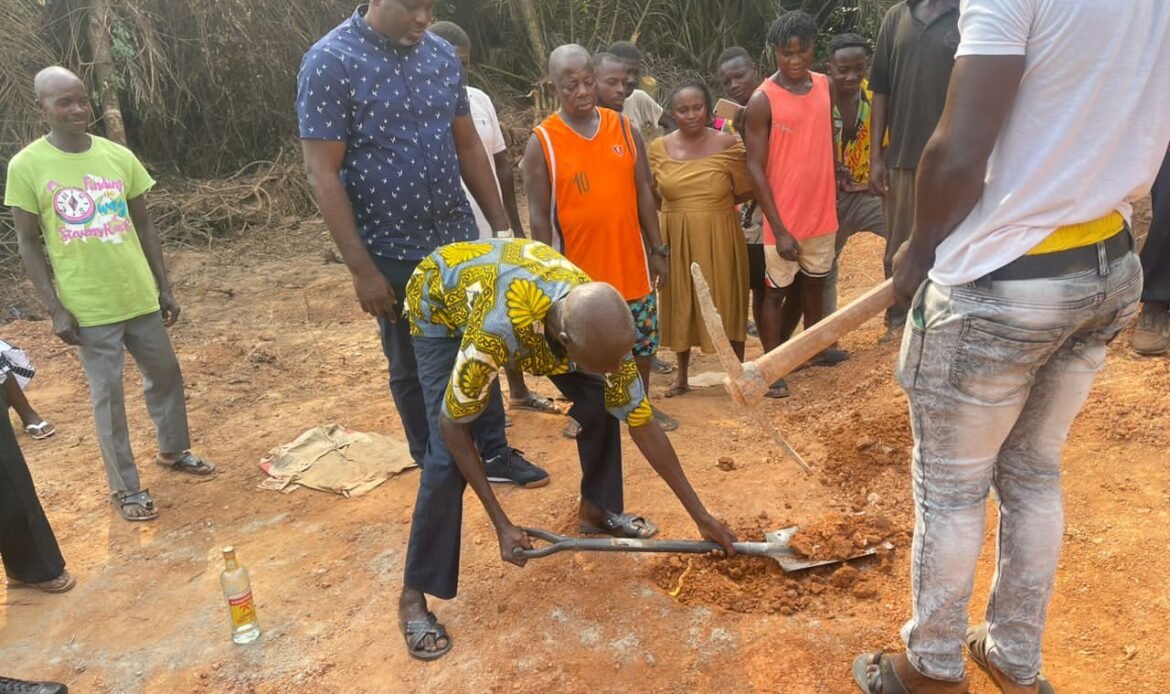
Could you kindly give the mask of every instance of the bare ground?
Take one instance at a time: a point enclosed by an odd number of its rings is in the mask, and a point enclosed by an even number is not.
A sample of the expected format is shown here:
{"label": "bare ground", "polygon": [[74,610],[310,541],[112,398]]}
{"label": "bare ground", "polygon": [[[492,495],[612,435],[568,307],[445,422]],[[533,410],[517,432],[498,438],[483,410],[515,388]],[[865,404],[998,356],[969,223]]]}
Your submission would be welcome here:
{"label": "bare ground", "polygon": [[[905,399],[891,378],[896,346],[879,345],[876,320],[844,340],[854,359],[834,369],[812,368],[791,377],[793,398],[764,406],[817,471],[806,477],[741,417],[719,387],[659,403],[683,423],[672,439],[694,484],[709,506],[746,536],[790,523],[815,524],[831,513],[860,511],[888,526],[896,549],[841,573],[827,568],[788,578],[761,559],[714,565],[705,560],[631,555],[558,555],[517,569],[501,564],[493,531],[472,494],[466,498],[460,597],[435,607],[455,637],[451,655],[428,665],[406,655],[394,613],[418,472],[390,481],[365,497],[347,500],[307,490],[288,495],[256,490],[261,455],[311,426],[338,421],[358,429],[400,434],[375,325],[358,311],[344,267],[322,261],[330,244],[318,225],[307,224],[249,240],[171,256],[185,315],[172,334],[185,372],[196,449],[219,463],[221,472],[211,481],[179,476],[150,464],[155,448],[135,369],[127,368],[131,431],[145,481],[160,502],[162,518],[149,524],[122,521],[107,501],[84,378],[76,354],[50,336],[48,322],[19,321],[5,326],[4,337],[25,347],[41,369],[29,396],[61,434],[45,442],[21,441],[78,587],[62,597],[0,589],[0,658],[3,674],[64,680],[78,692],[174,692],[429,691],[850,692],[849,663],[862,650],[899,648],[897,629],[908,616],[908,540],[913,521],[908,475],[909,434]],[[1072,434],[1066,453],[1066,542],[1046,640],[1046,672],[1061,691],[1162,692],[1170,685],[1165,580],[1170,556],[1169,361],[1136,358],[1119,339]],[[551,470],[553,482],[542,490],[497,490],[516,523],[571,530],[578,480],[575,447],[560,438],[560,418],[515,411],[512,442]],[[217,578],[224,544],[233,544],[252,573],[264,635],[254,646],[233,646]],[[626,439],[627,505],[658,520],[662,537],[692,538],[697,533],[672,495]],[[880,242],[863,236],[847,248],[842,288],[850,297],[880,279]],[[971,613],[977,621],[992,571],[994,512],[989,509],[988,537]],[[995,691],[976,671],[972,692]],[[550,382],[532,379],[537,392],[555,394]],[[697,371],[719,368],[713,357],[703,357]],[[655,376],[654,395],[662,395],[668,377]]]}

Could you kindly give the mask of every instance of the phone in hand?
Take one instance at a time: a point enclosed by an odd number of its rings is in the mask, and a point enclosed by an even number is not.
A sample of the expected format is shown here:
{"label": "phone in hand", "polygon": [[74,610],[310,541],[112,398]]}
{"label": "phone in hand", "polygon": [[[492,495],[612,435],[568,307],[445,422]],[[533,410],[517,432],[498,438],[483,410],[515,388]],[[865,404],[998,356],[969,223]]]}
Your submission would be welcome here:
{"label": "phone in hand", "polygon": [[714,116],[733,121],[736,117],[744,108],[733,101],[721,98],[717,102],[714,109]]}

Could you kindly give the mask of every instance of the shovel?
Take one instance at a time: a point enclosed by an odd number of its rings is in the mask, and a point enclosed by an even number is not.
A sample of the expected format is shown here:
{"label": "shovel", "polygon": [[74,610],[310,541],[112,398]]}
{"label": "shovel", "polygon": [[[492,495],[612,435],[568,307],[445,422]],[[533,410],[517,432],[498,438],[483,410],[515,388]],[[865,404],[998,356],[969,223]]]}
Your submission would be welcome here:
{"label": "shovel", "polygon": [[[666,540],[651,540],[616,538],[582,538],[565,536],[534,528],[521,528],[529,537],[544,541],[548,544],[530,549],[516,548],[515,555],[529,559],[544,557],[567,551],[705,554],[724,549],[718,543],[706,541]],[[773,558],[786,573],[801,571],[816,567],[842,563],[846,561],[875,554],[878,548],[874,547],[861,550],[849,557],[837,559],[810,560],[796,553],[789,545],[800,526],[792,526],[780,530],[765,532],[765,542],[737,542],[732,545],[738,554]],[[884,543],[883,548],[892,549],[892,544]]]}

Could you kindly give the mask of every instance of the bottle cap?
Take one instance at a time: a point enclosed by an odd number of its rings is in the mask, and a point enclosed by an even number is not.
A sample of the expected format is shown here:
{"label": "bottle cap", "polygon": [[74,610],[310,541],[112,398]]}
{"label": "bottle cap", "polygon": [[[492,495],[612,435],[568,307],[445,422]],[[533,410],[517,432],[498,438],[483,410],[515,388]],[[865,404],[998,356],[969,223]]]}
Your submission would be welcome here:
{"label": "bottle cap", "polygon": [[234,554],[235,551],[234,546],[228,546],[223,547],[222,552],[225,555]]}

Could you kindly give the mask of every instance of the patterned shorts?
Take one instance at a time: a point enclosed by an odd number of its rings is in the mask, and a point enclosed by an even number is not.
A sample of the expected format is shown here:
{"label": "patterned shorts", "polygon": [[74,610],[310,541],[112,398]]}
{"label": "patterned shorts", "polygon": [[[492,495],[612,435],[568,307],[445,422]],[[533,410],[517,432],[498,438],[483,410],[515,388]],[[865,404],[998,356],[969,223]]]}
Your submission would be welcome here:
{"label": "patterned shorts", "polygon": [[635,357],[643,357],[652,356],[657,353],[659,345],[658,307],[656,293],[652,293],[647,296],[638,300],[627,302],[635,321],[636,340],[632,351]]}

